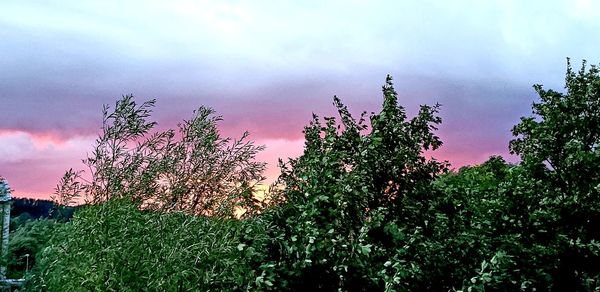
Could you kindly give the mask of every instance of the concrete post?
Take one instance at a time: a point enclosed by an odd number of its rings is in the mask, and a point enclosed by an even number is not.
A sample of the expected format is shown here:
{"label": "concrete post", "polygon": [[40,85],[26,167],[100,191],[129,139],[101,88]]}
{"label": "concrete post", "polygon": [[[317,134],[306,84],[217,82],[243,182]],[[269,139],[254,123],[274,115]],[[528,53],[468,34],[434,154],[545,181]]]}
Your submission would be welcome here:
{"label": "concrete post", "polygon": [[[1,243],[0,256],[3,258],[5,258],[8,252],[9,236],[10,214],[11,204],[11,198],[10,189],[8,184],[5,180],[0,178],[0,213],[2,221]],[[0,279],[6,279],[6,266],[2,265],[0,268]]]}

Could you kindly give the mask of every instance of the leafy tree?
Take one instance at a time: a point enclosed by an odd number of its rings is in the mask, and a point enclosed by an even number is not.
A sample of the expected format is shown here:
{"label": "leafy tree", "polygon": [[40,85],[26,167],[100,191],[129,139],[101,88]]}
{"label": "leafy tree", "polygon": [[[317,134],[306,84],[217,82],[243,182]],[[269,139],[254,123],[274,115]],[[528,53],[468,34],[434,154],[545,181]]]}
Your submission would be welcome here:
{"label": "leafy tree", "polygon": [[86,202],[94,204],[107,201],[114,198],[127,198],[140,207],[156,210],[183,211],[192,214],[207,214],[221,216],[232,216],[237,207],[247,208],[249,216],[256,205],[252,195],[255,184],[263,180],[264,163],[254,161],[256,155],[265,146],[255,146],[253,142],[247,141],[248,133],[244,133],[240,139],[221,138],[216,124],[222,119],[210,108],[202,107],[195,111],[192,118],[184,121],[178,125],[178,131],[172,130],[150,133],[157,123],[149,120],[155,101],[151,100],[138,105],[131,96],[125,96],[116,102],[114,110],[110,112],[108,106],[104,106],[102,129],[92,153],[83,162],[89,168],[88,180],[79,172],[69,170],[56,188],[56,200],[63,205],[72,204],[83,197]]}
{"label": "leafy tree", "polygon": [[542,85],[533,85],[539,96],[541,101],[533,104],[533,116],[521,118],[521,122],[513,128],[513,133],[516,137],[510,144],[511,153],[520,155],[524,163],[533,167],[546,166],[548,178],[562,192],[564,197],[571,197],[575,194],[587,196],[594,192],[600,173],[600,168],[596,167],[600,164],[600,71],[598,67],[593,65],[587,71],[585,60],[579,72],[574,72],[568,61],[565,85],[566,93],[550,90],[545,90]]}
{"label": "leafy tree", "polygon": [[492,156],[488,161],[476,166],[465,166],[456,171],[452,171],[439,177],[434,184],[440,195],[432,201],[435,223],[437,243],[427,250],[431,259],[429,264],[435,264],[437,271],[436,280],[444,284],[446,289],[458,288],[470,283],[476,271],[480,271],[481,267],[489,264],[490,259],[505,242],[513,239],[509,236],[505,238],[505,223],[511,220],[506,211],[508,206],[504,196],[504,184],[514,167],[507,164],[503,158],[498,156]]}
{"label": "leafy tree", "polygon": [[592,64],[588,70],[585,60],[579,71],[575,72],[568,61],[565,83],[565,92],[546,90],[540,85],[534,86],[540,97],[540,102],[533,104],[533,116],[522,118],[520,123],[513,128],[513,133],[516,137],[510,144],[511,152],[521,156],[524,166],[530,171],[526,172],[529,183],[539,181],[542,186],[535,190],[543,196],[530,210],[536,217],[537,224],[549,234],[545,236],[545,245],[548,250],[553,250],[555,259],[553,266],[545,267],[551,275],[556,289],[581,289],[591,282],[597,285],[600,278],[600,243],[600,171],[600,95],[600,69]]}
{"label": "leafy tree", "polygon": [[[80,172],[68,171],[57,188],[58,199],[70,204],[81,195],[93,204],[79,209],[72,221],[55,226],[49,244],[40,255],[29,287],[34,290],[231,290],[443,291],[600,290],[600,204],[600,175],[598,147],[600,132],[600,74],[597,66],[587,69],[585,63],[577,73],[567,66],[566,92],[561,93],[536,86],[541,101],[533,105],[533,117],[524,117],[513,129],[510,151],[521,156],[523,162],[513,166],[497,155],[482,164],[448,172],[448,163],[426,158],[425,151],[437,149],[443,144],[434,133],[441,121],[437,114],[439,106],[422,106],[417,116],[410,118],[399,104],[390,76],[384,86],[382,111],[355,119],[337,96],[333,101],[339,116],[320,119],[317,115],[305,129],[304,155],[280,164],[282,174],[267,196],[267,203],[259,204],[252,196],[253,187],[265,165],[254,161],[254,154],[261,149],[246,141],[246,133],[238,142],[220,138],[212,111],[201,107],[192,119],[181,124],[177,135],[173,130],[149,134],[155,124],[147,121],[153,102],[137,105],[129,96],[118,102],[114,112],[104,111],[104,126],[92,155],[85,160],[90,169],[90,181],[84,181]],[[231,218],[235,208],[245,208],[247,217]]]}
{"label": "leafy tree", "polygon": [[252,195],[254,184],[261,180],[264,163],[254,161],[255,154],[264,148],[247,141],[247,132],[238,141],[220,137],[216,125],[219,120],[211,109],[202,107],[195,112],[193,117],[179,125],[177,136],[174,130],[150,133],[156,123],[148,121],[154,101],[138,104],[128,95],[117,101],[114,111],[103,110],[103,127],[92,153],[84,162],[89,168],[88,178],[81,173],[71,170],[66,173],[57,187],[56,198],[61,204],[72,204],[83,198],[88,204],[78,209],[73,219],[55,230],[48,245],[44,250],[29,283],[30,289],[57,291],[86,289],[91,290],[123,291],[238,290],[255,290],[270,285],[268,270],[273,268],[262,264],[262,252],[269,239],[263,229],[269,226],[258,218],[241,221],[232,218],[237,208],[245,208],[247,218],[255,213],[257,205]]}
{"label": "leafy tree", "polygon": [[444,164],[424,157],[424,151],[438,148],[442,143],[432,132],[442,120],[436,115],[439,106],[422,106],[417,116],[408,120],[404,108],[397,103],[397,96],[389,76],[383,89],[384,100],[381,112],[370,116],[370,126],[365,123],[365,113],[356,121],[338,98],[334,96],[334,102],[339,114],[339,122],[334,118],[325,118],[324,125],[316,115],[305,129],[305,149],[302,156],[281,165],[282,171],[279,181],[281,188],[277,194],[282,205],[268,214],[279,228],[275,236],[283,239],[274,259],[279,265],[280,285],[290,290],[317,289],[367,290],[378,289],[406,289],[420,287],[416,282],[425,285],[426,275],[422,273],[415,254],[419,248],[413,239],[427,232],[428,199],[431,195],[433,179],[445,168]]}

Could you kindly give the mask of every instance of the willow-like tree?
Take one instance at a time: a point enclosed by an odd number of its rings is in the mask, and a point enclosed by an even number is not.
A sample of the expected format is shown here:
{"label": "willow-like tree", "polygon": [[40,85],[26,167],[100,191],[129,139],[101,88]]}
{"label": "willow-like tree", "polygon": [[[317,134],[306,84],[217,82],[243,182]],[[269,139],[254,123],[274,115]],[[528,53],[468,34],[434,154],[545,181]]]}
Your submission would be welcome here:
{"label": "willow-like tree", "polygon": [[71,204],[83,201],[87,203],[95,204],[118,198],[128,200],[142,208],[167,211],[182,211],[192,214],[223,216],[232,216],[236,208],[245,208],[250,215],[257,205],[253,195],[255,185],[263,180],[264,163],[255,161],[256,154],[265,148],[248,140],[248,131],[238,139],[224,138],[220,135],[217,125],[221,119],[211,108],[201,107],[194,112],[192,118],[181,122],[176,130],[156,131],[157,122],[149,120],[156,101],[152,100],[138,104],[130,94],[116,101],[114,110],[107,106],[103,107],[103,119],[101,131],[89,156],[82,162],[87,166],[88,172],[68,170],[57,187],[55,199],[63,204]]}

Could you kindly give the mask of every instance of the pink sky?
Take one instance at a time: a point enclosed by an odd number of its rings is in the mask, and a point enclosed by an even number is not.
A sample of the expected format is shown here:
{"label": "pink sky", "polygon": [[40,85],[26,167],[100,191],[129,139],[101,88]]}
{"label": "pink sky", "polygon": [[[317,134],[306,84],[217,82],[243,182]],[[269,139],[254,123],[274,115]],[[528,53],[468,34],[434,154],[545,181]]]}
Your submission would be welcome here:
{"label": "pink sky", "polygon": [[0,1],[0,175],[6,177],[17,196],[47,198],[66,169],[82,169],[81,160],[91,148],[100,124],[102,104],[111,104],[123,94],[133,94],[140,100],[157,98],[155,117],[161,129],[172,128],[200,105],[213,107],[224,119],[220,127],[224,135],[237,137],[247,129],[256,142],[268,147],[258,158],[270,164],[267,174],[271,182],[277,174],[276,159],[296,156],[302,152],[302,130],[313,112],[321,116],[333,114],[332,95],[338,95],[355,113],[378,110],[381,100],[381,87],[387,74],[394,76],[401,103],[413,115],[419,104],[442,104],[441,115],[444,120],[439,132],[445,144],[435,156],[450,161],[455,167],[483,162],[492,154],[506,155],[511,128],[521,116],[529,114],[531,103],[536,97],[531,85],[538,83],[557,90],[562,90],[567,56],[576,64],[582,59],[598,64],[600,2],[586,0],[566,1],[361,1],[192,1],[96,1],[51,0],[47,1]]}

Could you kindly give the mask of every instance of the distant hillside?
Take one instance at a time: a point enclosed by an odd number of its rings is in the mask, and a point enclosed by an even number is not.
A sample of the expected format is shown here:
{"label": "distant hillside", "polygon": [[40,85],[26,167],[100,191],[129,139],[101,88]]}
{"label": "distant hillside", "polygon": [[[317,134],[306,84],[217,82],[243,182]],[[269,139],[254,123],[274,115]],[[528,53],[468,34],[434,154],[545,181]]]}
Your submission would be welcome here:
{"label": "distant hillside", "polygon": [[11,215],[13,219],[19,218],[21,222],[30,219],[39,219],[44,218],[62,220],[69,220],[72,216],[74,211],[74,207],[70,207],[60,206],[49,200],[22,198],[13,198],[12,202]]}

